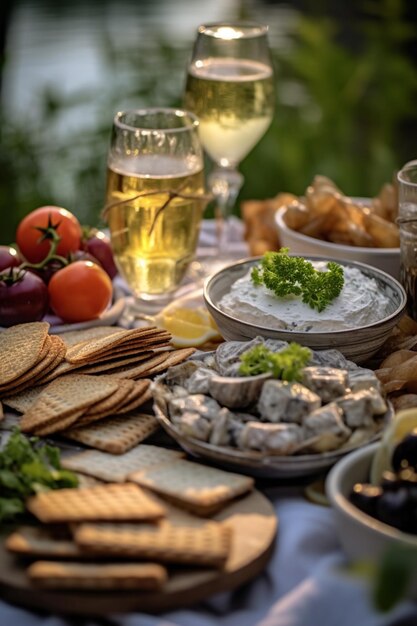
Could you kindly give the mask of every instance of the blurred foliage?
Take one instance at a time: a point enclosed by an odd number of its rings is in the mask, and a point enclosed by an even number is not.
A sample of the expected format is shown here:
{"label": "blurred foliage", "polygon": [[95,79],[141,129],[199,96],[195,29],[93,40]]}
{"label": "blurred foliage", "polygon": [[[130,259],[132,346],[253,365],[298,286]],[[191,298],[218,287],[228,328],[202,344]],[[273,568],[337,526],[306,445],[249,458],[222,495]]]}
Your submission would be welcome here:
{"label": "blurred foliage", "polygon": [[[359,45],[352,49],[341,43],[336,22],[328,18],[299,16],[292,32],[288,33],[288,47],[273,50],[277,74],[277,100],[274,121],[266,135],[242,164],[245,182],[240,199],[272,197],[282,190],[301,194],[316,173],[329,175],[346,193],[363,196],[374,195],[404,162],[416,156],[408,138],[413,129],[417,129],[417,115],[414,105],[417,88],[417,71],[404,49],[414,33],[405,18],[405,2],[401,0],[370,0],[365,13],[357,22],[354,36]],[[41,96],[42,105],[37,119],[10,120],[0,112],[2,133],[0,140],[0,243],[12,242],[17,223],[24,214],[42,204],[56,204],[74,211],[83,222],[97,223],[104,196],[105,164],[113,113],[124,106],[180,105],[185,68],[192,42],[177,46],[152,34],[133,48],[117,46],[110,36],[103,35],[102,54],[108,70],[108,84],[112,87],[104,93],[90,91],[64,96],[57,90],[48,89]],[[68,135],[62,132],[63,119],[86,106],[92,124]]]}

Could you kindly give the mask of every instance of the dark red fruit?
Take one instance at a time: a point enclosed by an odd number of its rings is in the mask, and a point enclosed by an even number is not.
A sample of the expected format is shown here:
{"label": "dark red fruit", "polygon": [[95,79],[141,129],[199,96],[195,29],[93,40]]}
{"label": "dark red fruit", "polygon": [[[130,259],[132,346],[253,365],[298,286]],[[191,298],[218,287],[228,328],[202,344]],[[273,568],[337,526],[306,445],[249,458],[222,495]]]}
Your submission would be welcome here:
{"label": "dark red fruit", "polygon": [[104,232],[94,229],[90,229],[87,234],[86,238],[83,241],[83,249],[94,257],[104,269],[112,280],[117,275],[117,268],[114,261],[110,240]]}
{"label": "dark red fruit", "polygon": [[18,267],[23,261],[18,252],[14,248],[10,246],[0,245],[0,272],[8,268],[13,267]]}
{"label": "dark red fruit", "polygon": [[39,321],[43,318],[48,309],[48,290],[43,280],[31,272],[17,268],[11,268],[0,275],[0,326],[4,326],[8,327],[16,324],[28,322]]}

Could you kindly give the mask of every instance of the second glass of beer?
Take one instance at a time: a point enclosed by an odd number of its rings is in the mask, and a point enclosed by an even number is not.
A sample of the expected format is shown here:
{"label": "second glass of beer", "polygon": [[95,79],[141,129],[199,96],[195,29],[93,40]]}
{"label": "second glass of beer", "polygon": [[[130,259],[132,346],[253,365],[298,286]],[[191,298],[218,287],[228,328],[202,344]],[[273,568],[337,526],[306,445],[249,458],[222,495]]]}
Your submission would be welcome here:
{"label": "second glass of beer", "polygon": [[111,142],[108,158],[106,201],[105,211],[110,230],[112,246],[118,269],[137,299],[162,301],[178,288],[195,253],[204,206],[204,188],[203,155],[197,132],[198,120],[193,114],[180,109],[153,108],[118,112],[114,119]]}

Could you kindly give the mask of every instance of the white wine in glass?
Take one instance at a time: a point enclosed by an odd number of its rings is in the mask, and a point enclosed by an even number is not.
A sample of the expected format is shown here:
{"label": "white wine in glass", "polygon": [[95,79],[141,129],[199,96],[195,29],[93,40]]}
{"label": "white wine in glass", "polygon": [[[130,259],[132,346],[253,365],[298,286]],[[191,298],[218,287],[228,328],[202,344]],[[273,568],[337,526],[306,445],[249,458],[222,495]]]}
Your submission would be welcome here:
{"label": "white wine in glass", "polygon": [[146,109],[118,113],[114,120],[112,138],[108,159],[106,201],[106,210],[114,256],[121,274],[138,300],[152,300],[161,302],[178,288],[195,253],[204,206],[204,177],[202,151],[197,131],[198,121],[194,115],[178,109]]}
{"label": "white wine in glass", "polygon": [[[238,166],[266,132],[273,118],[275,99],[273,68],[267,38],[267,27],[255,24],[210,24],[199,27],[192,58],[189,65],[185,91],[184,106],[198,116],[200,122],[199,133],[202,145],[216,166],[209,179],[209,186],[216,200],[221,218],[227,219],[243,182],[243,177],[238,171]],[[223,228],[220,237],[218,254],[226,257],[227,231]]]}

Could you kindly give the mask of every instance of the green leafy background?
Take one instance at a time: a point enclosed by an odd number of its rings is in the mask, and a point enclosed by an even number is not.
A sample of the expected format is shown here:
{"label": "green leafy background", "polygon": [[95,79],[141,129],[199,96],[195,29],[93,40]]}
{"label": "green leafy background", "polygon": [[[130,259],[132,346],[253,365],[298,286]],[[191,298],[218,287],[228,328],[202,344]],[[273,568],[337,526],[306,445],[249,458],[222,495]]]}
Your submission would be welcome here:
{"label": "green leafy background", "polygon": [[[411,139],[417,124],[416,108],[417,74],[412,58],[405,51],[415,35],[406,15],[407,2],[401,0],[371,0],[361,4],[360,18],[350,25],[351,35],[349,45],[343,40],[340,21],[325,16],[326,12],[297,13],[288,28],[285,46],[274,45],[273,53],[276,70],[276,109],[273,123],[266,135],[241,165],[246,180],[239,199],[272,197],[283,190],[301,194],[316,173],[329,175],[347,194],[365,196],[375,195],[383,183],[391,180],[396,170],[405,162],[417,155]],[[48,87],[39,96],[40,107],[37,117],[16,118],[0,110],[0,243],[13,242],[16,225],[24,214],[43,204],[56,204],[74,211],[83,222],[98,225],[104,194],[105,162],[113,113],[120,107],[121,102],[138,105],[180,105],[186,64],[195,34],[190,32],[189,40],[179,43],[155,33],[143,41],[122,45],[103,32],[101,36],[101,52],[112,88],[101,94],[92,89],[66,94],[57,87]],[[92,102],[96,111],[92,125],[64,136],[58,130],[67,113]],[[249,3],[241,2],[236,17],[255,17]]]}

